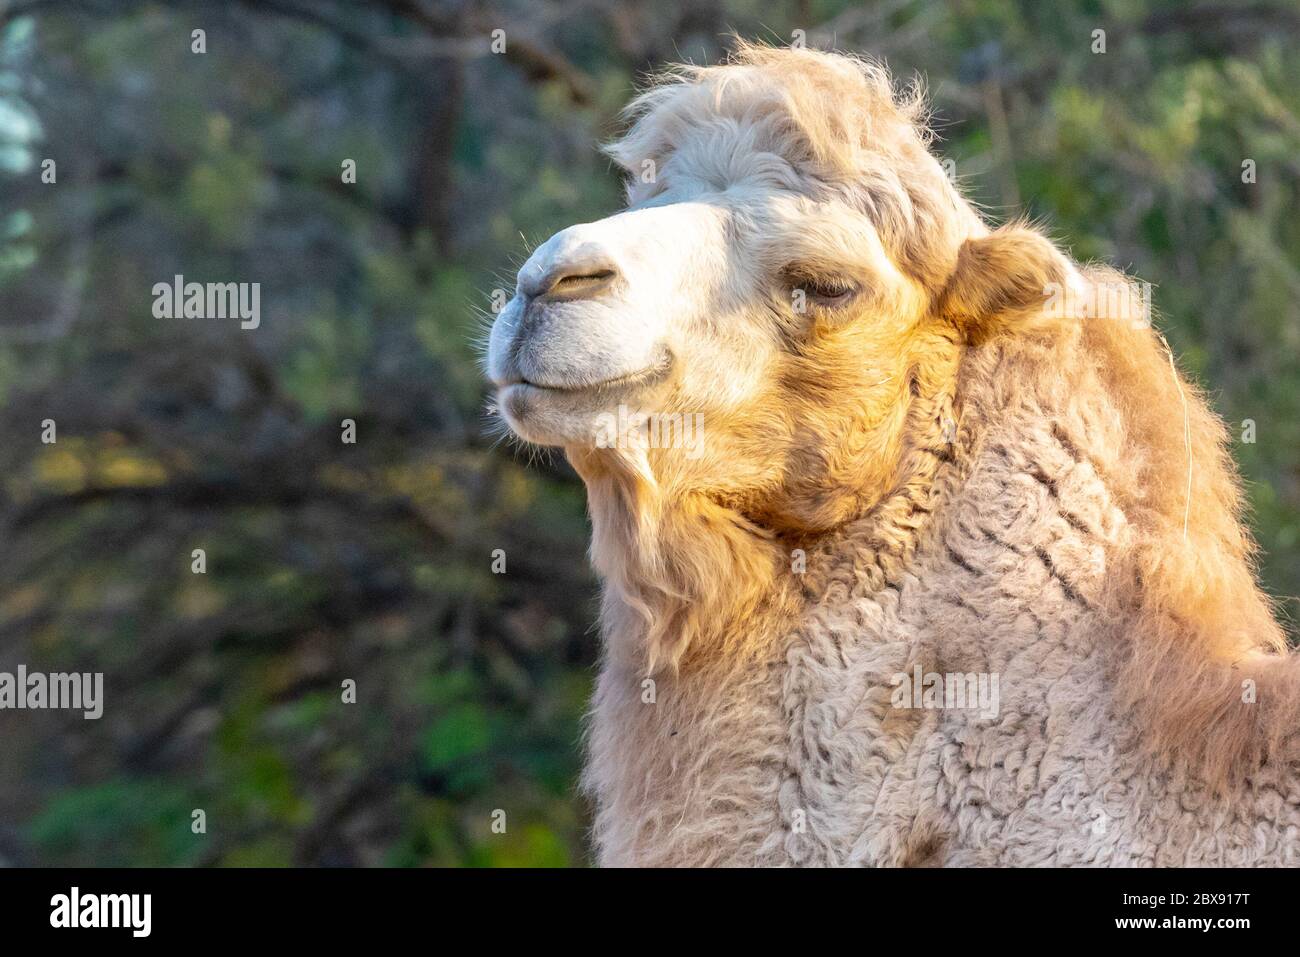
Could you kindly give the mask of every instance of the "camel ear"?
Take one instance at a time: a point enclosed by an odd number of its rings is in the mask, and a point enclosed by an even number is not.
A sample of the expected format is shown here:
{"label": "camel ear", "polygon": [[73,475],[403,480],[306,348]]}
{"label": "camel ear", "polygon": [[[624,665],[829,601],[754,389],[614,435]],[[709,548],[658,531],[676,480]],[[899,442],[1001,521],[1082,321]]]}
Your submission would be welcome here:
{"label": "camel ear", "polygon": [[1064,255],[1041,233],[1022,225],[1007,225],[987,235],[966,240],[959,251],[956,265],[937,301],[937,313],[951,318],[971,341],[979,341],[1035,311],[1041,311],[1055,297],[1059,298],[1069,277],[1070,267]]}

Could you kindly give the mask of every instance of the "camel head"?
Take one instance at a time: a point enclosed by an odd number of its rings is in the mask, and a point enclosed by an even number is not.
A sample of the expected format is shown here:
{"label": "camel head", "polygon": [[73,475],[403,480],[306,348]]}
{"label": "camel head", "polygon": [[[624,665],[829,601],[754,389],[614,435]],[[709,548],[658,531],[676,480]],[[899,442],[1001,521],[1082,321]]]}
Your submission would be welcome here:
{"label": "camel head", "polygon": [[[519,270],[515,295],[492,327],[487,365],[502,416],[517,435],[532,443],[564,447],[585,479],[599,469],[623,469],[676,494],[698,493],[778,532],[828,529],[861,513],[898,481],[910,426],[941,428],[960,341],[979,324],[979,301],[1004,306],[1015,291],[1041,299],[1043,282],[1064,259],[1029,230],[990,234],[929,151],[919,92],[897,93],[882,68],[841,54],[744,46],[723,66],[679,68],[632,102],[630,131],[607,150],[628,174],[628,206],[608,218],[563,229],[537,248]],[[1017,245],[1011,254],[999,254],[998,243]]]}

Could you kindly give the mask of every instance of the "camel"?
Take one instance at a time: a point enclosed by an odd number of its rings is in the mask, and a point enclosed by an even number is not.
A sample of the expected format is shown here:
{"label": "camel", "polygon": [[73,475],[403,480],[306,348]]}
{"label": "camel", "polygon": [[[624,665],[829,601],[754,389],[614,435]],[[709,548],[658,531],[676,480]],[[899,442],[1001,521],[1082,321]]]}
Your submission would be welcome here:
{"label": "camel", "polygon": [[518,273],[516,295],[494,320],[485,363],[501,416],[523,442],[562,448],[588,490],[594,566],[602,581],[602,660],[589,718],[583,787],[593,800],[595,856],[605,866],[1154,866],[1295,864],[1300,857],[1300,668],[1256,579],[1227,432],[1154,330],[1141,286],[1110,267],[1077,263],[1031,223],[992,226],[959,194],[930,147],[923,90],[897,87],[883,66],[844,54],[741,44],[725,64],[672,68],[629,105],[626,133],[606,150],[628,172],[628,208],[597,222],[568,227],[534,250]]}

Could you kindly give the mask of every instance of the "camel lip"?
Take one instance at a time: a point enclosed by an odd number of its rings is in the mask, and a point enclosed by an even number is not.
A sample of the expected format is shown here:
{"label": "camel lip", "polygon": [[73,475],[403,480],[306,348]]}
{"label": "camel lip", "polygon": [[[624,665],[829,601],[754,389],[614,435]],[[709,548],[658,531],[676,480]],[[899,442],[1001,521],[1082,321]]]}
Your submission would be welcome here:
{"label": "camel lip", "polygon": [[560,395],[578,396],[584,394],[605,392],[613,389],[638,387],[654,384],[666,378],[672,369],[674,362],[671,353],[665,349],[660,359],[654,363],[640,370],[591,383],[571,384],[545,383],[535,382],[521,376],[500,384],[499,388],[502,392],[513,387],[524,387],[544,393],[548,392]]}

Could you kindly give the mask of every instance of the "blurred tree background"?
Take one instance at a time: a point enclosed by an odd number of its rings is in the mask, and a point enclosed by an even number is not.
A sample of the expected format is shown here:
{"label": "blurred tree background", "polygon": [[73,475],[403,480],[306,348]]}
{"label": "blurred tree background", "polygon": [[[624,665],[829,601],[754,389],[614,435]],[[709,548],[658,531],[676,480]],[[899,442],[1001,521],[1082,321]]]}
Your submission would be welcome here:
{"label": "blurred tree background", "polygon": [[[474,342],[527,249],[560,227],[609,214],[621,200],[619,178],[593,146],[612,135],[636,77],[670,60],[717,61],[729,34],[870,53],[929,79],[942,152],[993,220],[1026,209],[1080,258],[1106,259],[1155,284],[1154,301],[1170,343],[1231,425],[1250,490],[1266,585],[1286,608],[1300,581],[1300,7],[1287,3],[982,0],[561,2],[458,0],[175,2],[12,0],[0,6],[0,670],[104,671],[105,717],[85,722],[78,712],[0,712],[0,862],[23,864],[350,865],[584,865],[586,809],[573,790],[597,640],[582,490],[563,462],[519,452],[493,438]],[[153,285],[179,273],[188,281],[261,283],[261,326],[242,331],[237,320],[153,318]],[[357,443],[341,442],[341,420],[356,421]],[[191,833],[192,810],[206,811],[207,833]],[[57,443],[40,441],[44,419],[56,421]],[[196,548],[207,552],[206,575],[190,570]],[[507,574],[492,573],[493,550],[505,550]],[[56,182],[42,182],[43,160],[56,160]],[[506,834],[491,831],[496,809],[506,811]],[[356,704],[343,702],[344,681],[356,681]]]}

